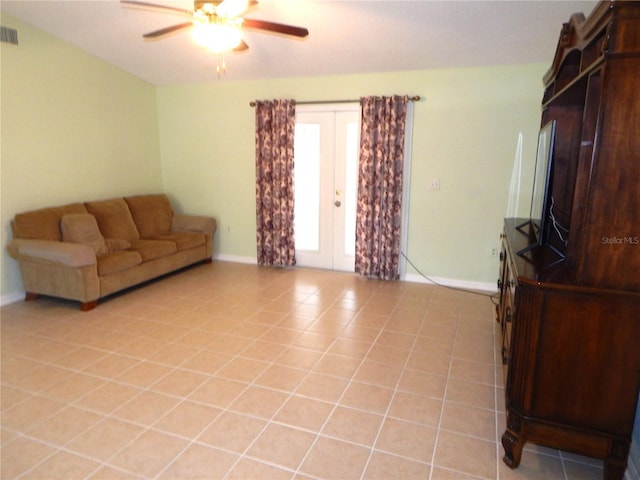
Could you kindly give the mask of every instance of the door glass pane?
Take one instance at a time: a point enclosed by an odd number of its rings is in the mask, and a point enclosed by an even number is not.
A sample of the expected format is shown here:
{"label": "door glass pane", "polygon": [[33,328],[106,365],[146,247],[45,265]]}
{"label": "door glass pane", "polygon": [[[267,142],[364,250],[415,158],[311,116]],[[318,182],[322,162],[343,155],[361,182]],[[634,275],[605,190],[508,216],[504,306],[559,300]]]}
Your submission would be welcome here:
{"label": "door glass pane", "polygon": [[344,198],[345,204],[344,254],[350,256],[355,256],[356,222],[357,189],[358,181],[358,157],[359,153],[358,136],[358,122],[347,124],[346,159],[345,192]]}
{"label": "door glass pane", "polygon": [[296,250],[306,250],[319,251],[320,191],[320,124],[303,124],[297,123],[295,129],[294,152],[295,198],[294,218],[295,244]]}

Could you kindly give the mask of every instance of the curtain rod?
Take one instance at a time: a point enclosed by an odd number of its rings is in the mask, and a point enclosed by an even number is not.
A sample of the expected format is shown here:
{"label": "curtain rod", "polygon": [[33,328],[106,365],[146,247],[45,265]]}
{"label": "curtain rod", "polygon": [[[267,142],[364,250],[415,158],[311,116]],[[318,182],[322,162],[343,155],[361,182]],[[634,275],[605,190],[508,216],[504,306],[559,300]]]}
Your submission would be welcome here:
{"label": "curtain rod", "polygon": [[[351,100],[331,100],[309,101],[305,101],[295,102],[296,105],[305,105],[324,104],[328,104],[351,103],[359,103],[361,99],[355,99]],[[417,102],[422,98],[419,96],[412,96],[407,98],[409,99],[407,100]],[[256,107],[256,101],[252,101],[249,103],[250,107]]]}

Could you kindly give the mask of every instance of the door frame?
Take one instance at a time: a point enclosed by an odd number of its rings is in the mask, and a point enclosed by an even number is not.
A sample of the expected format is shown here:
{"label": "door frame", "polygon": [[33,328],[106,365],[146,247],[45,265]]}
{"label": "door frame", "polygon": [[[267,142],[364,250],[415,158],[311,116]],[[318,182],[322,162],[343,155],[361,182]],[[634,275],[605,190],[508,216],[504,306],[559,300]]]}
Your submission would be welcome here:
{"label": "door frame", "polygon": [[[406,278],[407,264],[406,254],[408,246],[411,181],[411,168],[412,162],[413,140],[414,108],[413,102],[408,102],[406,115],[403,169],[403,187],[401,235],[400,242],[399,276],[402,281]],[[321,112],[354,111],[361,112],[361,106],[359,102],[324,103],[320,102],[296,106],[296,113]]]}
{"label": "door frame", "polygon": [[[313,268],[329,268],[344,271],[355,271],[351,265],[346,269],[344,264],[340,265],[336,260],[335,253],[336,248],[334,224],[336,207],[331,207],[329,218],[319,219],[326,225],[331,225],[330,231],[326,230],[320,232],[320,250],[318,254],[297,252],[296,256],[300,259],[304,258],[303,265]],[[333,204],[336,200],[335,189],[336,174],[334,170],[337,148],[345,145],[339,145],[336,139],[336,122],[333,121],[329,132],[333,139],[330,149],[334,149],[330,153],[332,160],[331,165],[321,165],[321,174],[329,178],[331,183],[330,187],[321,188],[320,195],[321,205]],[[296,106],[296,114],[323,115],[328,113],[332,114],[349,113],[358,115],[358,125],[361,108],[359,102],[312,104]],[[330,251],[323,250],[328,242],[332,247]],[[356,182],[355,188],[357,188],[357,177]]]}

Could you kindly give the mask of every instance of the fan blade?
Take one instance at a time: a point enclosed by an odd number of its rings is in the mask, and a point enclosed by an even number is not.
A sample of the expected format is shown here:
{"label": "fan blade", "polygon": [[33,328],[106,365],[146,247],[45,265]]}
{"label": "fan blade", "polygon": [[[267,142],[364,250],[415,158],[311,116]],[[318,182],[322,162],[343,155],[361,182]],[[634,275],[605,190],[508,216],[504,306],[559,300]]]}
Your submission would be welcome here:
{"label": "fan blade", "polygon": [[245,51],[249,49],[249,47],[246,42],[245,43],[243,39],[240,44],[232,50],[235,52],[238,52]]}
{"label": "fan blade", "polygon": [[120,0],[120,3],[126,5],[136,7],[152,8],[157,9],[168,10],[172,12],[183,14],[191,16],[194,13],[190,10],[187,10],[179,8],[169,6],[156,4],[133,0]]}
{"label": "fan blade", "polygon": [[156,38],[175,31],[193,26],[193,22],[187,22],[185,23],[179,24],[168,27],[144,34],[142,38]]}
{"label": "fan blade", "polygon": [[242,24],[243,28],[255,29],[299,37],[306,37],[309,33],[307,29],[305,28],[287,25],[266,21],[250,19],[245,18]]}

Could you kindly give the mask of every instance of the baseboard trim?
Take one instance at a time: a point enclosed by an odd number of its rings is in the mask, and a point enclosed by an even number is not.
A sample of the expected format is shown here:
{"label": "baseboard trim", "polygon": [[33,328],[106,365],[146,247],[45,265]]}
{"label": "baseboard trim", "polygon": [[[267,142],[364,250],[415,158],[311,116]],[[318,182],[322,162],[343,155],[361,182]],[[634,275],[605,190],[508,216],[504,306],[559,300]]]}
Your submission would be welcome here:
{"label": "baseboard trim", "polygon": [[25,292],[21,291],[17,291],[19,292],[14,292],[4,295],[0,296],[0,307],[3,306],[18,302],[19,301],[23,300],[25,297]]}
{"label": "baseboard trim", "polygon": [[497,293],[496,284],[494,283],[478,282],[439,277],[431,277],[428,279],[420,275],[414,274],[407,274],[404,279],[405,281],[417,283],[433,284],[445,287],[463,290],[477,291],[491,293]]}
{"label": "baseboard trim", "polygon": [[[494,283],[476,282],[439,277],[432,277],[428,279],[416,274],[409,274],[400,280],[415,283],[434,284],[456,289],[495,293],[497,292]],[[214,255],[213,259],[217,261],[256,265],[258,260],[254,257],[239,256],[222,254],[220,255]],[[0,307],[23,300],[25,292],[19,291],[7,294],[0,297]],[[637,480],[637,476],[636,478],[632,480]]]}
{"label": "baseboard trim", "polygon": [[257,264],[257,258],[253,257],[238,256],[232,255],[220,254],[215,256],[214,254],[213,259],[218,261],[234,263],[250,264],[255,265]]}
{"label": "baseboard trim", "polygon": [[[400,280],[415,283],[434,284],[458,289],[493,293],[497,293],[496,283],[477,282],[462,280],[440,277],[432,277],[428,279],[420,275],[414,274],[408,274]],[[227,255],[215,255],[214,259],[219,261],[240,263],[257,265],[257,259],[254,257],[250,257]]]}

